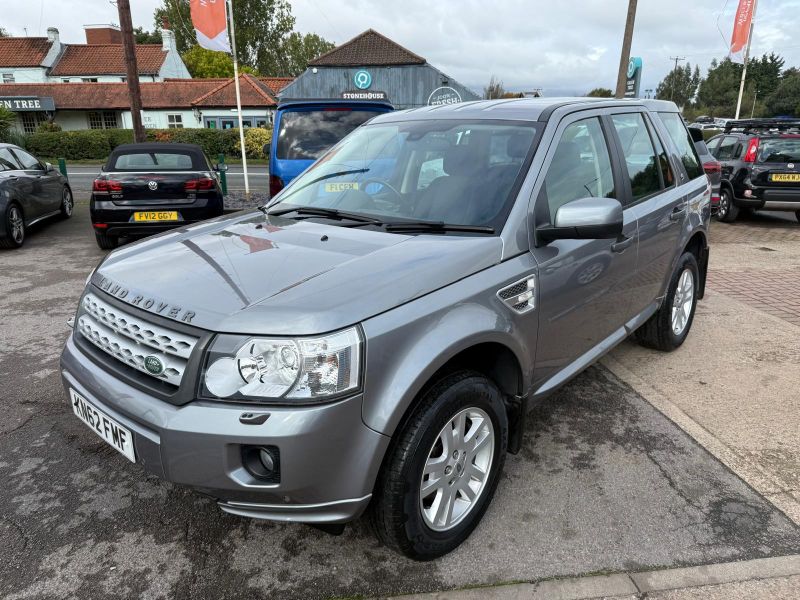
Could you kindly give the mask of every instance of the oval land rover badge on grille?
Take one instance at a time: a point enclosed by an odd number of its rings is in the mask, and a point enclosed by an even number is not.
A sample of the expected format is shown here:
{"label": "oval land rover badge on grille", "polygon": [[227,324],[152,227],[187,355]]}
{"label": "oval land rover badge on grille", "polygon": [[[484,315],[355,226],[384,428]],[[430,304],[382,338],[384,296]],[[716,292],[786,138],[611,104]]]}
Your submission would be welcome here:
{"label": "oval land rover badge on grille", "polygon": [[144,366],[146,370],[150,373],[154,375],[159,375],[163,373],[165,369],[164,363],[156,356],[152,355],[148,355],[144,360]]}
{"label": "oval land rover badge on grille", "polygon": [[158,186],[158,184],[156,181],[152,181],[152,180],[148,182],[148,188],[151,190],[156,190]]}

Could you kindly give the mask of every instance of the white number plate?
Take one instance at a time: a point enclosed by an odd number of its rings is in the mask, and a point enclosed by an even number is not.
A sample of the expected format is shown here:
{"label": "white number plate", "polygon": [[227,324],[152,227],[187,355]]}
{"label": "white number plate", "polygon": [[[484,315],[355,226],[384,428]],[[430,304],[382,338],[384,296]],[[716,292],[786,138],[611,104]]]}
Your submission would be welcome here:
{"label": "white number plate", "polygon": [[73,413],[109,444],[131,461],[136,462],[133,444],[133,436],[132,432],[107,415],[96,408],[84,398],[72,389],[70,389],[70,395]]}

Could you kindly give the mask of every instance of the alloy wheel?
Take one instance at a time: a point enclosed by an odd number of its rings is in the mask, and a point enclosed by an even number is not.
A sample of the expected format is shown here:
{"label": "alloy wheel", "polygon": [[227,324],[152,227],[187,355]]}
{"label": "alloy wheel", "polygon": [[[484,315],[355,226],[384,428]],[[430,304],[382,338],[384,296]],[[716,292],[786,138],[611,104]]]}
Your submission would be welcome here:
{"label": "alloy wheel", "polygon": [[23,242],[25,233],[24,228],[24,221],[20,209],[13,205],[9,210],[9,221],[11,237],[18,246]]}
{"label": "alloy wheel", "polygon": [[65,187],[62,193],[62,208],[64,215],[68,217],[72,215],[74,204],[73,198],[71,193],[69,189]]}
{"label": "alloy wheel", "polygon": [[719,219],[723,219],[727,216],[729,209],[729,205],[730,201],[728,197],[727,192],[723,192],[720,196],[720,200],[717,215]]}
{"label": "alloy wheel", "polygon": [[461,410],[442,428],[429,452],[424,466],[419,496],[420,509],[426,525],[436,531],[447,531],[458,525],[474,507],[489,481],[494,451],[494,427],[488,414],[480,408],[473,407]]}
{"label": "alloy wheel", "polygon": [[684,331],[689,321],[694,303],[694,277],[692,271],[687,268],[681,274],[675,292],[672,306],[671,317],[671,323],[673,332],[676,336],[680,336]]}

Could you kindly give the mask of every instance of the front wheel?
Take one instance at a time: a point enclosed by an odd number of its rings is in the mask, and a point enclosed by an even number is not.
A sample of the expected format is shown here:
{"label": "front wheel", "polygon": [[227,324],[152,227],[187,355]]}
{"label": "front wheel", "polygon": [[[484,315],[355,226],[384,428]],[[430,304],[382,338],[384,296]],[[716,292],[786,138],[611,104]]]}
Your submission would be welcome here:
{"label": "front wheel", "polygon": [[72,193],[69,187],[65,186],[64,187],[62,192],[62,196],[60,210],[61,217],[65,219],[71,217],[73,212],[74,206],[74,201]]}
{"label": "front wheel", "polygon": [[96,239],[96,243],[100,249],[109,250],[115,249],[119,243],[119,238],[115,236],[112,236],[101,233],[95,233]]}
{"label": "front wheel", "polygon": [[697,302],[697,291],[700,279],[698,264],[695,255],[686,251],[681,257],[670,281],[667,294],[659,310],[635,332],[635,336],[640,345],[663,351],[671,351],[677,349],[685,341],[692,324]]}
{"label": "front wheel", "polygon": [[734,222],[738,216],[739,212],[739,208],[733,203],[732,195],[728,189],[722,189],[720,195],[720,201],[717,216],[717,220],[728,223]]}
{"label": "front wheel", "polygon": [[448,553],[464,541],[480,521],[494,494],[504,462],[508,436],[508,422],[502,395],[495,384],[480,374],[469,371],[460,371],[444,378],[428,390],[390,449],[378,480],[372,506],[372,516],[377,534],[385,544],[415,560],[430,560]]}

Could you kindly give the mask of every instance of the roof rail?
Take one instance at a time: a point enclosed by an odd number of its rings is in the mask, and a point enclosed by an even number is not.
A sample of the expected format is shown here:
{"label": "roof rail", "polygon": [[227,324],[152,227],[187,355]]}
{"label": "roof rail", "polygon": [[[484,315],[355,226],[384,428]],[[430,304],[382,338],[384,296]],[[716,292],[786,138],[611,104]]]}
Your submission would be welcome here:
{"label": "roof rail", "polygon": [[790,118],[783,119],[777,118],[762,118],[760,119],[754,119],[734,120],[728,121],[725,125],[725,132],[728,133],[735,129],[747,132],[754,132],[775,130],[777,131],[800,130],[800,119]]}

